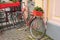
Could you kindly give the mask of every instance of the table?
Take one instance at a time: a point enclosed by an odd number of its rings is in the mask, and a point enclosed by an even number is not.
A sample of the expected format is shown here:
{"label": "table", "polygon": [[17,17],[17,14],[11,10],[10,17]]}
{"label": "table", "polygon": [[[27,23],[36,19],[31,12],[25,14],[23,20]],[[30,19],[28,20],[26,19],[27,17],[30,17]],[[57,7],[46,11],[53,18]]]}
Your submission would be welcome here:
{"label": "table", "polygon": [[0,9],[12,7],[16,7],[20,5],[20,2],[17,2],[13,3],[8,3],[0,4]]}
{"label": "table", "polygon": [[[13,3],[6,3],[0,4],[0,9],[11,8],[12,7],[16,7],[20,6],[20,2],[15,2]],[[13,11],[5,11],[6,17],[6,22],[8,22],[8,13]],[[12,16],[13,16],[13,15],[12,14]]]}

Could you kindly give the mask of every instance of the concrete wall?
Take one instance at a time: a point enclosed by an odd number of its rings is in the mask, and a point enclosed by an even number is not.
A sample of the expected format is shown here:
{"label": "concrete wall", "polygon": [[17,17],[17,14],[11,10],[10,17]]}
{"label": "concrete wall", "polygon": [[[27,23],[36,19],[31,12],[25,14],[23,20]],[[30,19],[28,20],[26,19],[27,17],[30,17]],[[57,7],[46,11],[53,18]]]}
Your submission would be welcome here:
{"label": "concrete wall", "polygon": [[48,23],[47,34],[48,35],[55,40],[60,40],[60,26],[55,25],[51,23]]}

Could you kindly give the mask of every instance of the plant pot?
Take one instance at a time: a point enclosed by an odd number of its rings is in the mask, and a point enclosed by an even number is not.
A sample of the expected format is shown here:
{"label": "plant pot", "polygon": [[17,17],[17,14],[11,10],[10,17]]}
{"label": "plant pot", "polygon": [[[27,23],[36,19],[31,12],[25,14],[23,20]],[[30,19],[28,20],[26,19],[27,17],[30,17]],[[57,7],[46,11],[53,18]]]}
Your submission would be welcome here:
{"label": "plant pot", "polygon": [[39,11],[33,10],[33,15],[35,16],[39,16],[39,17],[43,16],[43,12]]}

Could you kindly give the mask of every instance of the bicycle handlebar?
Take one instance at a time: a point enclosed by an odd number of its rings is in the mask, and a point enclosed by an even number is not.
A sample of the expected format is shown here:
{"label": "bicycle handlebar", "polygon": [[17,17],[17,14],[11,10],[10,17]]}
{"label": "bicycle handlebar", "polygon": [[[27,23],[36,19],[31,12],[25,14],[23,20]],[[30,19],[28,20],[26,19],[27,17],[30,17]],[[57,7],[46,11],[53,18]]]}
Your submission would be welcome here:
{"label": "bicycle handlebar", "polygon": [[[26,2],[20,2],[24,4],[24,6],[26,6],[25,3]],[[33,6],[34,6],[34,4],[30,4]]]}

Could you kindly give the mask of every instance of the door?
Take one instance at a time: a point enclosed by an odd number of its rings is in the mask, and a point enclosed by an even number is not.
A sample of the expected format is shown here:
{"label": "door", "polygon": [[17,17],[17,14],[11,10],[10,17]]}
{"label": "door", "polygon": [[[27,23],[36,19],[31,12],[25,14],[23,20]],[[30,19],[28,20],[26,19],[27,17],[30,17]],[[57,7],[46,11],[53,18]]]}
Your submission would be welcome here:
{"label": "door", "polygon": [[56,25],[59,25],[60,27],[60,0],[48,0],[48,4],[47,2],[48,6],[47,9],[48,7],[48,14],[47,12],[48,16],[48,20],[51,24],[52,23]]}

